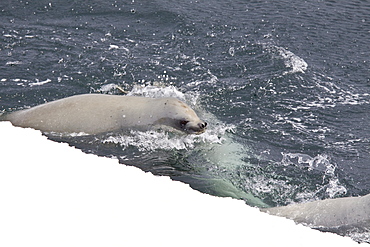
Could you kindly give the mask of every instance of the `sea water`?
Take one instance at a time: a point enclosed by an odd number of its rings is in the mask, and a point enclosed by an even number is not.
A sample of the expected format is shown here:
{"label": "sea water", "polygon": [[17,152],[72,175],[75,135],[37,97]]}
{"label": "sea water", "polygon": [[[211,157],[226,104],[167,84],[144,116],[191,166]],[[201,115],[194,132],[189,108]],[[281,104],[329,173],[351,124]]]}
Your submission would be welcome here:
{"label": "sea water", "polygon": [[[0,3],[0,110],[11,111],[81,93],[97,93],[120,94],[117,85],[134,95],[153,97],[173,96],[185,101],[209,124],[207,132],[198,136],[185,136],[163,130],[142,132],[134,130],[123,133],[110,133],[93,137],[81,135],[68,136],[48,135],[51,139],[66,142],[87,152],[119,159],[121,163],[137,166],[146,171],[189,183],[193,188],[212,194],[229,195],[246,200],[249,204],[261,206],[277,206],[338,197],[364,195],[370,193],[369,142],[369,74],[370,4],[365,1],[338,2],[316,1],[279,1],[275,2],[255,1],[98,1],[20,1],[10,4]],[[367,235],[354,231],[341,233],[365,241]]]}

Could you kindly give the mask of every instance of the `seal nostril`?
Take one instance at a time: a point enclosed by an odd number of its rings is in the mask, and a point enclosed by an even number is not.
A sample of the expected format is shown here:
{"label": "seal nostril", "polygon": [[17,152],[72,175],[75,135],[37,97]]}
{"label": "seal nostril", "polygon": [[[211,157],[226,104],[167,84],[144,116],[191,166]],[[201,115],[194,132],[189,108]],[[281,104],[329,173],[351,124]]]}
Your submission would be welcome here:
{"label": "seal nostril", "polygon": [[202,129],[204,129],[207,125],[207,123],[205,122],[201,123],[199,123],[199,127]]}

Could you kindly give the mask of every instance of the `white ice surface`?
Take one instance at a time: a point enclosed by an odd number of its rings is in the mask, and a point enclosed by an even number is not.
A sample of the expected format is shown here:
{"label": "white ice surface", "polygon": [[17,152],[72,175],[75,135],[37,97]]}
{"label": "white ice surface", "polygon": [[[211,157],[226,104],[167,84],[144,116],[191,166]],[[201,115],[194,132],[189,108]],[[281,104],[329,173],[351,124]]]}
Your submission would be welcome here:
{"label": "white ice surface", "polygon": [[261,213],[258,209],[247,206],[244,202],[228,198],[218,198],[192,190],[188,185],[173,181],[166,177],[158,177],[135,168],[119,164],[117,160],[86,154],[67,145],[48,140],[38,131],[13,127],[9,122],[0,122],[0,247],[29,246],[45,247],[70,246],[87,247],[102,246],[106,247],[117,246],[264,246],[295,246],[360,246],[350,239],[329,233],[324,233],[296,224],[290,220]]}

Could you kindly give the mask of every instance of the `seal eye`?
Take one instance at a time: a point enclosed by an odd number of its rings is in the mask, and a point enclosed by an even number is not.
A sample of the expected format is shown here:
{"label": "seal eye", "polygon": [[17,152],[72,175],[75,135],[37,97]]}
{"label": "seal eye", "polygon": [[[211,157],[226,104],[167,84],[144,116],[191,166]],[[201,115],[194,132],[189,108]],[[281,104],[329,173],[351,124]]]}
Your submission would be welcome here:
{"label": "seal eye", "polygon": [[180,120],[180,124],[181,128],[185,128],[186,125],[189,121],[184,120]]}

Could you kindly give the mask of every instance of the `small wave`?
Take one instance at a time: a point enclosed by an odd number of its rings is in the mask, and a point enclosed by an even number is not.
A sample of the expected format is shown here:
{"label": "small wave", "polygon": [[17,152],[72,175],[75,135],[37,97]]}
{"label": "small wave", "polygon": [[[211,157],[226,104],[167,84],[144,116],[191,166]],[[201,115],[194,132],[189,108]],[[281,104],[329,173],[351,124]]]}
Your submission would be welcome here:
{"label": "small wave", "polygon": [[290,69],[290,71],[287,71],[282,74],[286,74],[305,73],[308,67],[308,65],[303,59],[296,55],[292,52],[282,47],[276,46],[269,44],[262,44],[264,49],[266,49],[269,53],[278,55],[277,58],[282,58],[286,67]]}
{"label": "small wave", "polygon": [[358,92],[358,89],[350,86],[338,83],[332,78],[318,73],[313,75],[312,88],[316,88],[311,93],[314,97],[310,99],[305,98],[305,99],[301,101],[297,101],[298,108],[304,109],[321,108],[333,108],[340,105],[344,106],[347,105],[351,106],[360,105],[364,105],[369,104],[369,93]]}
{"label": "small wave", "polygon": [[135,85],[132,89],[127,95],[130,96],[140,96],[156,98],[171,97],[173,97],[183,101],[188,104],[192,107],[196,107],[200,94],[199,92],[192,91],[188,91],[184,93],[180,91],[174,86],[163,86],[159,83],[154,82],[153,85]]}
{"label": "small wave", "polygon": [[48,83],[52,81],[53,80],[47,79],[43,81],[36,80],[38,81],[36,82],[32,83],[28,83],[30,84],[28,85],[32,87],[33,86],[40,86]]}
{"label": "small wave", "polygon": [[10,62],[6,62],[6,65],[14,66],[15,65],[20,65],[24,63],[21,61],[8,61]]}
{"label": "small wave", "polygon": [[[327,171],[328,174],[334,175],[334,171],[335,169],[331,163],[330,165],[330,163],[327,156],[325,155],[317,155],[316,157],[312,157],[306,154],[296,153],[282,153],[283,158],[281,162],[285,166],[293,164],[300,166],[305,166],[309,168],[309,170],[312,170]],[[296,161],[293,160],[296,159]]]}
{"label": "small wave", "polygon": [[108,50],[115,50],[113,49],[123,50],[127,52],[128,54],[130,52],[129,49],[123,46],[120,46],[111,44],[111,46],[110,44]]}
{"label": "small wave", "polygon": [[96,90],[94,91],[105,93],[109,93],[115,90],[116,90],[118,85],[113,83],[109,83],[111,84],[106,84],[101,86],[98,90]]}
{"label": "small wave", "polygon": [[155,98],[168,97],[173,97],[177,98],[181,100],[186,100],[185,94],[179,91],[176,87],[172,86],[168,86],[164,87],[152,85],[135,85],[132,89],[127,95],[132,96],[142,96]]}
{"label": "small wave", "polygon": [[124,135],[110,136],[102,140],[102,143],[112,143],[120,145],[124,149],[130,146],[134,146],[141,152],[147,151],[166,150],[182,150],[191,149],[195,147],[195,145],[202,143],[218,144],[222,142],[223,140],[222,136],[233,127],[220,125],[211,129],[200,135],[188,135],[178,134],[170,132],[163,130],[149,130],[147,131],[131,130],[128,135]]}
{"label": "small wave", "polygon": [[[189,92],[184,93],[180,91],[174,86],[163,86],[159,83],[155,82],[151,83],[148,82],[147,85],[134,85],[131,90],[127,92],[127,96],[138,96],[154,98],[173,97],[183,101],[187,103],[192,106],[195,106],[197,102],[199,97],[199,93]],[[120,85],[113,83],[103,85],[98,89],[92,91],[94,92],[104,93],[111,94],[115,94]]]}
{"label": "small wave", "polygon": [[171,150],[175,149],[178,150],[187,149],[193,147],[194,143],[192,140],[184,136],[176,138],[171,138],[168,132],[148,131],[143,132],[131,130],[129,135],[110,136],[102,141],[102,143],[111,143],[118,144],[123,147],[123,150],[129,146],[134,146],[138,148],[140,152],[147,151],[153,151],[159,149],[167,150]]}
{"label": "small wave", "polygon": [[335,172],[336,166],[330,162],[330,159],[325,155],[318,155],[314,157],[305,154],[297,153],[282,153],[283,157],[280,164],[273,165],[263,168],[246,164],[237,168],[232,174],[232,181],[240,187],[262,199],[272,205],[277,206],[287,205],[295,203],[301,203],[329,198],[334,198],[346,194],[347,190],[340,182]]}
{"label": "small wave", "polygon": [[323,173],[323,176],[329,177],[329,182],[321,187],[315,192],[316,194],[324,190],[326,195],[330,198],[333,198],[339,195],[347,194],[347,189],[342,185],[340,183],[338,178],[337,178],[335,173],[336,167],[335,165],[331,163],[327,155],[323,155],[319,154],[315,157],[311,157],[310,155],[298,153],[282,153],[283,157],[281,163],[282,165],[287,166],[294,165],[300,167],[307,167],[309,171],[315,170]]}

